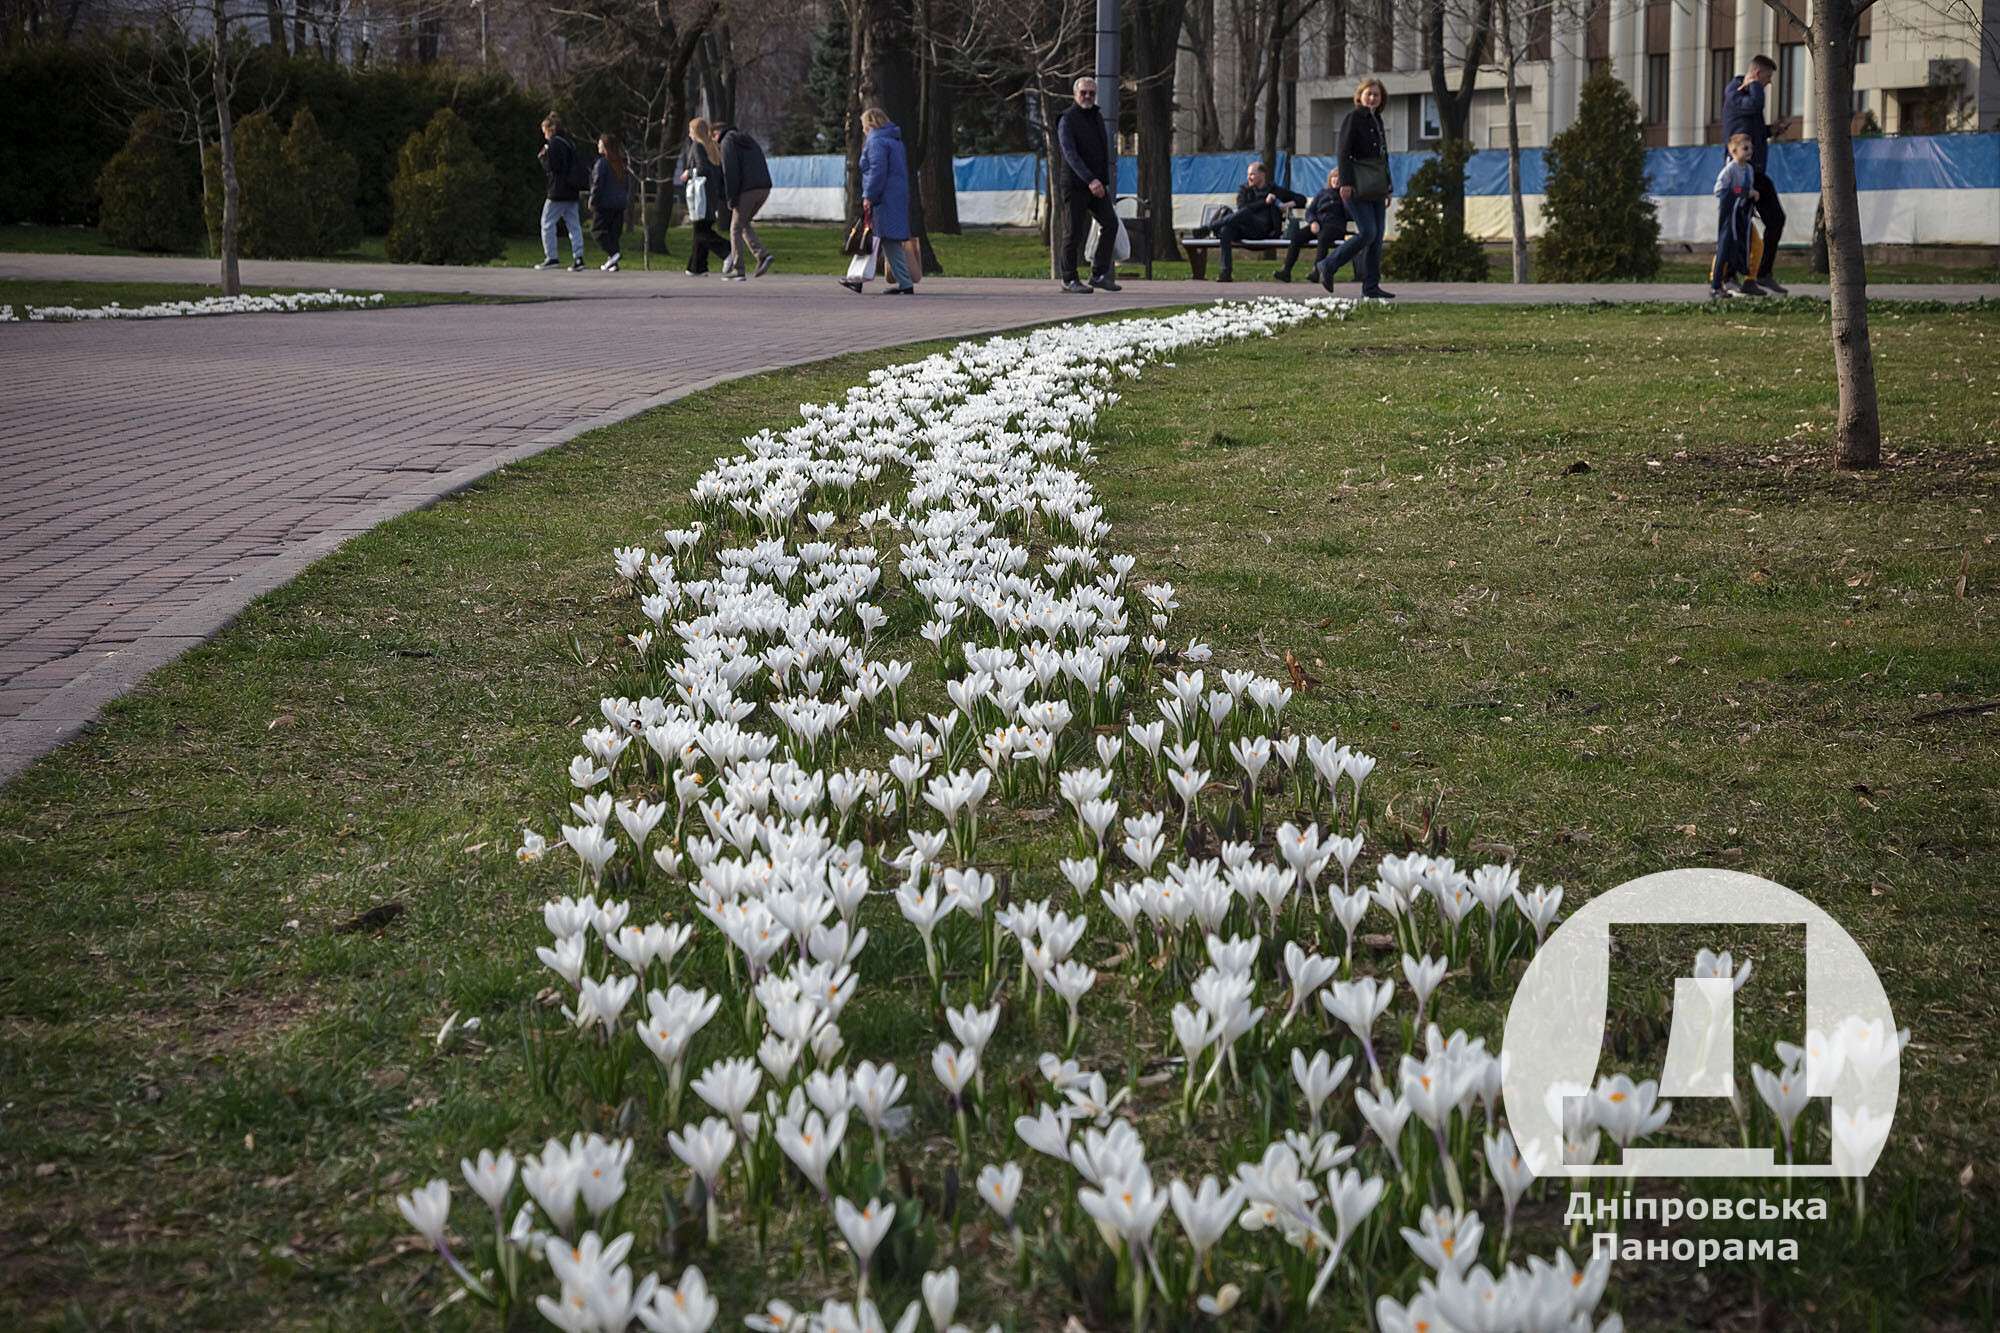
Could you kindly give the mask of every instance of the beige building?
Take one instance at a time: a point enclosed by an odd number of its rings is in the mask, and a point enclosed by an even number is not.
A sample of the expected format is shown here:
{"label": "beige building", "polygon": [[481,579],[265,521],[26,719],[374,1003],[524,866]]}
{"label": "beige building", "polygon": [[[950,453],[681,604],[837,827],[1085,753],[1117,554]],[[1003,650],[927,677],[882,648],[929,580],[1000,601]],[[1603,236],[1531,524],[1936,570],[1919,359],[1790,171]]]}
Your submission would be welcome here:
{"label": "beige building", "polygon": [[[1794,138],[1815,138],[1818,118],[1811,87],[1813,68],[1802,33],[1758,0],[1600,0],[1586,10],[1522,25],[1515,34],[1524,54],[1516,79],[1522,145],[1543,146],[1574,119],[1579,89],[1590,70],[1607,62],[1635,95],[1652,144],[1671,145],[1720,142],[1720,99],[1726,84],[1756,53],[1768,54],[1780,67],[1769,98],[1770,115],[1792,117]],[[1853,111],[1889,134],[2000,128],[2000,0],[1972,0],[1948,8],[1946,0],[1880,0],[1863,14]],[[1405,0],[1328,0],[1299,35],[1296,140],[1300,153],[1328,153],[1359,78],[1373,74],[1390,92],[1385,114],[1394,150],[1421,149],[1439,136],[1419,16],[1423,7]],[[1469,134],[1477,147],[1505,147],[1506,125],[1502,76],[1495,68],[1478,76]],[[1462,51],[1462,27],[1447,26],[1447,53]]]}

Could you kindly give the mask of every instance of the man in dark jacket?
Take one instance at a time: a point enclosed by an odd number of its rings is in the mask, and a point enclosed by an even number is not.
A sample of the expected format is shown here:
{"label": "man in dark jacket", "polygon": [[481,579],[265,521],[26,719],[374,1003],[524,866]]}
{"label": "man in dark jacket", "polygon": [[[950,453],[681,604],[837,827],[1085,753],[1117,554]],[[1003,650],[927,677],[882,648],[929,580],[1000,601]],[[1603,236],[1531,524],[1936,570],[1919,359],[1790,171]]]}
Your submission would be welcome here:
{"label": "man in dark jacket", "polygon": [[[1063,255],[1063,292],[1088,295],[1094,287],[1113,292],[1122,290],[1115,278],[1115,243],[1118,227],[1113,198],[1115,183],[1111,177],[1109,144],[1102,116],[1096,102],[1097,80],[1086,76],[1074,81],[1072,106],[1066,109],[1058,120],[1057,140],[1067,171],[1067,219]],[[1078,262],[1088,222],[1094,219],[1099,227],[1099,238],[1092,264],[1092,278],[1087,285],[1078,279]]]}
{"label": "man in dark jacket", "polygon": [[1235,209],[1215,223],[1214,232],[1220,243],[1220,267],[1217,282],[1232,282],[1232,243],[1275,238],[1283,233],[1284,209],[1306,203],[1304,196],[1295,191],[1271,183],[1267,169],[1261,161],[1253,161],[1248,167],[1246,184],[1239,190]]}
{"label": "man in dark jacket", "polygon": [[544,261],[533,267],[544,270],[558,267],[558,223],[567,226],[572,246],[572,272],[584,268],[584,243],[581,222],[580,193],[576,146],[562,133],[558,116],[552,111],[541,125],[545,142],[538,154],[546,179],[546,196],[541,218],[541,232],[545,255]]}
{"label": "man in dark jacket", "polygon": [[751,275],[744,272],[746,256],[753,253],[758,257],[754,276],[764,276],[774,261],[774,255],[761,240],[752,224],[755,216],[769,198],[773,182],[763,151],[755,139],[736,127],[726,127],[720,135],[724,203],[731,212],[730,225],[731,251],[723,266],[725,278],[746,282]]}
{"label": "man in dark jacket", "polygon": [[1329,171],[1325,189],[1317,193],[1307,206],[1305,221],[1292,221],[1288,234],[1288,249],[1283,263],[1275,276],[1280,281],[1292,281],[1292,271],[1304,245],[1310,240],[1316,247],[1315,268],[1345,236],[1349,219],[1339,193],[1339,173],[1337,167]]}
{"label": "man in dark jacket", "polygon": [[1768,139],[1783,134],[1791,127],[1788,117],[1767,125],[1765,121],[1766,94],[1776,71],[1776,63],[1762,53],[1753,58],[1747,73],[1731,80],[1725,91],[1723,103],[1723,138],[1725,143],[1738,132],[1751,140],[1755,196],[1753,205],[1763,225],[1762,256],[1755,279],[1759,286],[1782,295],[1788,290],[1773,278],[1772,271],[1785,223],[1785,215],[1779,196],[1768,174]]}

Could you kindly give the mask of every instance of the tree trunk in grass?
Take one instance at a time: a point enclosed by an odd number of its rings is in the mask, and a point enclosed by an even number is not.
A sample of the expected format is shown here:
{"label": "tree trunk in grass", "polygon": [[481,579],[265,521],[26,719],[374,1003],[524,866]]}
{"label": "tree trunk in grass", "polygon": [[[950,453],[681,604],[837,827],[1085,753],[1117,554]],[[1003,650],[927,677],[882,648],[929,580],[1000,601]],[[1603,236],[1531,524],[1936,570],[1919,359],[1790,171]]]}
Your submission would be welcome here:
{"label": "tree trunk in grass", "polygon": [[1838,404],[1835,431],[1835,460],[1838,468],[1866,470],[1880,467],[1881,427],[1868,321],[1866,279],[1853,150],[1851,111],[1857,19],[1872,0],[1816,0],[1808,23],[1783,0],[1766,0],[1771,8],[1805,27],[1815,70],[1814,89],[1820,130],[1821,206],[1824,210],[1831,285],[1831,341],[1838,386]]}
{"label": "tree trunk in grass", "polygon": [[220,283],[224,296],[241,295],[239,255],[240,187],[236,166],[233,115],[230,103],[233,79],[228,46],[228,14],[224,0],[211,0],[213,85],[217,116],[220,181],[222,196],[221,220],[218,247],[220,262]]}
{"label": "tree trunk in grass", "polygon": [[1523,194],[1517,92],[1516,81],[1520,56],[1519,36],[1512,24],[1511,0],[1496,0],[1498,7],[1498,31],[1503,54],[1503,92],[1507,122],[1508,177],[1512,234],[1511,239],[1512,280],[1516,285],[1528,283],[1530,269]]}
{"label": "tree trunk in grass", "polygon": [[1130,0],[1134,32],[1132,56],[1138,136],[1137,169],[1139,199],[1149,221],[1153,259],[1172,260],[1180,257],[1173,230],[1172,157],[1176,72],[1179,38],[1186,10],[1186,0]]}
{"label": "tree trunk in grass", "polygon": [[866,91],[872,91],[872,99],[903,132],[907,170],[908,221],[912,238],[917,241],[923,273],[929,276],[944,272],[929,241],[920,182],[923,170],[919,124],[922,115],[918,41],[913,0],[865,0],[863,29],[867,32]]}

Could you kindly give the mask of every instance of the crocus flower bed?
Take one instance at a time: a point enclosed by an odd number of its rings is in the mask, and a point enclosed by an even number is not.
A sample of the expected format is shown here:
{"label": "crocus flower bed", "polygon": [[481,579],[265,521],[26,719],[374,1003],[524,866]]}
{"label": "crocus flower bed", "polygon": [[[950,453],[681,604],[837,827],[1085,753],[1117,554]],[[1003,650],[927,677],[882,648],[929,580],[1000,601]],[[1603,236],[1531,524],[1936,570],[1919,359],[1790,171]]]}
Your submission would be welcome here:
{"label": "crocus flower bed", "polygon": [[[670,1281],[648,1271],[627,1220],[637,1170],[665,1177],[674,1248],[769,1247],[773,1234],[818,1238],[814,1292],[771,1288],[729,1320],[769,1331],[960,1328],[960,1232],[979,1209],[996,1239],[978,1253],[1021,1290],[1053,1290],[1137,1330],[1224,1320],[1237,1306],[1286,1327],[1339,1308],[1384,1330],[1619,1330],[1604,1302],[1611,1256],[1557,1250],[1516,1261],[1516,1212],[1535,1185],[1505,1123],[1496,1034],[1444,1028],[1453,988],[1488,987],[1534,953],[1560,914],[1562,888],[1524,885],[1519,868],[1378,846],[1369,753],[1286,726],[1293,685],[1246,671],[1214,671],[1205,645],[1170,639],[1176,592],[1118,552],[1087,477],[1093,425],[1124,381],[1177,352],[1346,315],[1345,302],[1225,304],[1166,318],[1068,326],[967,345],[888,371],[712,467],[691,490],[700,520],[612,554],[639,610],[629,637],[634,694],[604,698],[568,769],[569,809],[518,848],[531,874],[567,857],[576,883],[541,909],[562,1029],[529,1044],[530,1076],[574,1093],[580,1131],[542,1144],[475,1144],[460,1170],[477,1203],[452,1227],[452,1183],[441,1177],[395,1201],[470,1298],[568,1330],[708,1330],[724,1312],[699,1264]],[[1658,1135],[1673,1113],[1655,1084],[1610,1073],[1570,1102],[1568,1161],[1590,1161]],[[889,986],[912,992],[935,1026],[927,1074],[848,1043],[841,1021],[859,993]],[[1800,1048],[1781,1048],[1742,1133],[1796,1143]],[[1138,1021],[1179,1053],[1158,1067],[1084,1068],[1093,1026]],[[1234,1160],[1191,1178],[1156,1165],[1193,1136],[1221,1137]],[[1025,862],[1006,853],[1028,821],[1068,845]],[[1697,974],[1749,980],[1724,954],[1699,959]],[[1807,1039],[1840,1048],[1885,1035],[1836,1033]],[[919,1189],[942,1154],[950,1185]],[[1018,1322],[1018,1310],[984,1309],[970,1319]]]}
{"label": "crocus flower bed", "polygon": [[375,307],[384,303],[384,294],[354,295],[332,289],[322,292],[301,292],[254,296],[217,296],[185,301],[173,301],[126,307],[115,302],[93,307],[25,305],[18,315],[12,305],[0,305],[0,322],[68,322],[98,320],[138,320],[242,314],[293,313],[314,310]]}

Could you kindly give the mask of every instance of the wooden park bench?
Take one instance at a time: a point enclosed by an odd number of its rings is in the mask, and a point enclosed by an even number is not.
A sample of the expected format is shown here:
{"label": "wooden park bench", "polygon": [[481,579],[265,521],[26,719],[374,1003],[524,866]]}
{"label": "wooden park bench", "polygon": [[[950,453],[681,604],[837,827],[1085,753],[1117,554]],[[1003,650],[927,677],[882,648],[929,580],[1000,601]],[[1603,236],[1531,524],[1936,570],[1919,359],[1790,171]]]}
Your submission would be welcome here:
{"label": "wooden park bench", "polygon": [[[1220,240],[1213,235],[1197,236],[1194,229],[1177,232],[1177,240],[1189,262],[1192,279],[1205,280],[1210,255],[1220,250]],[[1276,262],[1288,248],[1288,242],[1283,234],[1269,239],[1238,241],[1231,248],[1240,256],[1266,258]],[[1282,228],[1287,232],[1292,222],[1305,217],[1303,208],[1285,209]],[[1212,211],[1225,215],[1228,210],[1218,205]]]}

